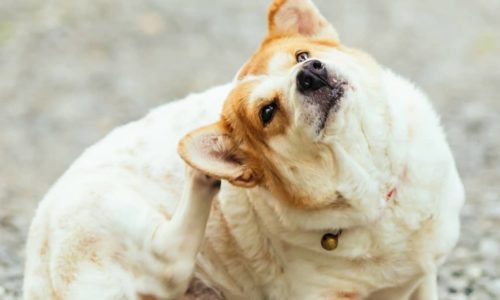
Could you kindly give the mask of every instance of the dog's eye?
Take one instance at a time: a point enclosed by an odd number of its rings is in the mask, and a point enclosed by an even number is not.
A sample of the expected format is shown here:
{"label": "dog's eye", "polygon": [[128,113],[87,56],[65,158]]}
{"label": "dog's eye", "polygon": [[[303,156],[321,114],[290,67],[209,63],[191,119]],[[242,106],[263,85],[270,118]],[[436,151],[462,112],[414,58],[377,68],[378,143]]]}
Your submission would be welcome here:
{"label": "dog's eye", "polygon": [[296,54],[296,60],[299,64],[300,63],[308,59],[309,59],[310,55],[308,52],[304,51],[301,51]]}
{"label": "dog's eye", "polygon": [[271,103],[261,108],[260,113],[260,117],[263,125],[265,126],[269,124],[272,120],[278,108],[276,101]]}

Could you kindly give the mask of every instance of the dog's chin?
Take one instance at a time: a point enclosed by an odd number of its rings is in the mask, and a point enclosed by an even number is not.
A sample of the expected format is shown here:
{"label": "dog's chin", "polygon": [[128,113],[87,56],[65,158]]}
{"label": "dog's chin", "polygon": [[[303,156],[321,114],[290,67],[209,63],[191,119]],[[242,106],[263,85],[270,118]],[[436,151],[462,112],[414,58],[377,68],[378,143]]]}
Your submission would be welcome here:
{"label": "dog's chin", "polygon": [[317,136],[323,135],[322,134],[329,123],[333,121],[335,117],[335,113],[340,109],[342,100],[343,100],[347,83],[344,81],[340,82],[334,84],[330,86],[325,87],[317,91],[317,95],[311,95],[311,97],[319,97],[323,99],[316,99],[315,103],[320,103],[317,108],[318,112],[318,119],[317,119],[315,132]]}

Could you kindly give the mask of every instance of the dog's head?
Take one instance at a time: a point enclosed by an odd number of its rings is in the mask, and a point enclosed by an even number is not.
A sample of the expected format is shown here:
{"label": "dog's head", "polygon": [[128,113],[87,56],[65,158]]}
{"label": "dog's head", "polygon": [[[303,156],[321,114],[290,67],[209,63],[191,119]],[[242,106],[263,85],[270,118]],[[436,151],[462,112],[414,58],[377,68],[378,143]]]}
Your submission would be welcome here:
{"label": "dog's head", "polygon": [[237,74],[235,87],[227,98],[219,121],[190,133],[180,142],[179,151],[183,159],[193,167],[242,187],[253,187],[258,185],[267,189],[278,198],[300,208],[319,208],[327,206],[344,205],[345,200],[338,192],[339,177],[338,152],[336,146],[341,145],[348,153],[365,151],[370,143],[366,141],[366,133],[371,125],[364,113],[370,111],[376,115],[382,104],[378,80],[379,67],[364,53],[341,46],[336,32],[309,0],[275,0],[269,9],[268,20],[268,34],[259,48]]}

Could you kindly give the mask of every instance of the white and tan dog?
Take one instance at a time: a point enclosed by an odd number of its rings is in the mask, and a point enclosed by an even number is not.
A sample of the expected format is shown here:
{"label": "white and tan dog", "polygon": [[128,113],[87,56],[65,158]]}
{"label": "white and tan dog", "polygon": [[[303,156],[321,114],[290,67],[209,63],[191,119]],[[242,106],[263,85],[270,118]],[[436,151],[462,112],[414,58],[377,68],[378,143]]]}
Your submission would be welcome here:
{"label": "white and tan dog", "polygon": [[[364,53],[341,45],[332,27],[308,0],[275,0],[269,10],[269,33],[257,51],[239,72],[233,84],[216,88],[158,108],[143,119],[119,128],[83,154],[54,186],[40,204],[29,234],[24,290],[25,299],[172,299],[182,297],[193,278],[211,288],[211,297],[237,299],[437,299],[436,282],[437,269],[455,244],[459,233],[459,212],[464,199],[463,187],[437,116],[426,97],[411,84],[380,66]],[[190,166],[187,170],[175,151],[180,140],[179,153]],[[219,194],[218,180],[223,179]]]}

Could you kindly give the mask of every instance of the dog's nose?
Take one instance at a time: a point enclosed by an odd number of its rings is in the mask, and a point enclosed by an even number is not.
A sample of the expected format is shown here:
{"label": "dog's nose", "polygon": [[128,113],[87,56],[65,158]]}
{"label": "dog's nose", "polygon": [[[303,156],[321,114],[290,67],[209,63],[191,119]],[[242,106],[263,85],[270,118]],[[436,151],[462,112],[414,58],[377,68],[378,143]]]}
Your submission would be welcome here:
{"label": "dog's nose", "polygon": [[299,72],[296,79],[299,91],[303,93],[317,90],[327,85],[328,85],[328,73],[324,65],[321,61],[317,60],[309,60],[303,64],[302,68]]}

